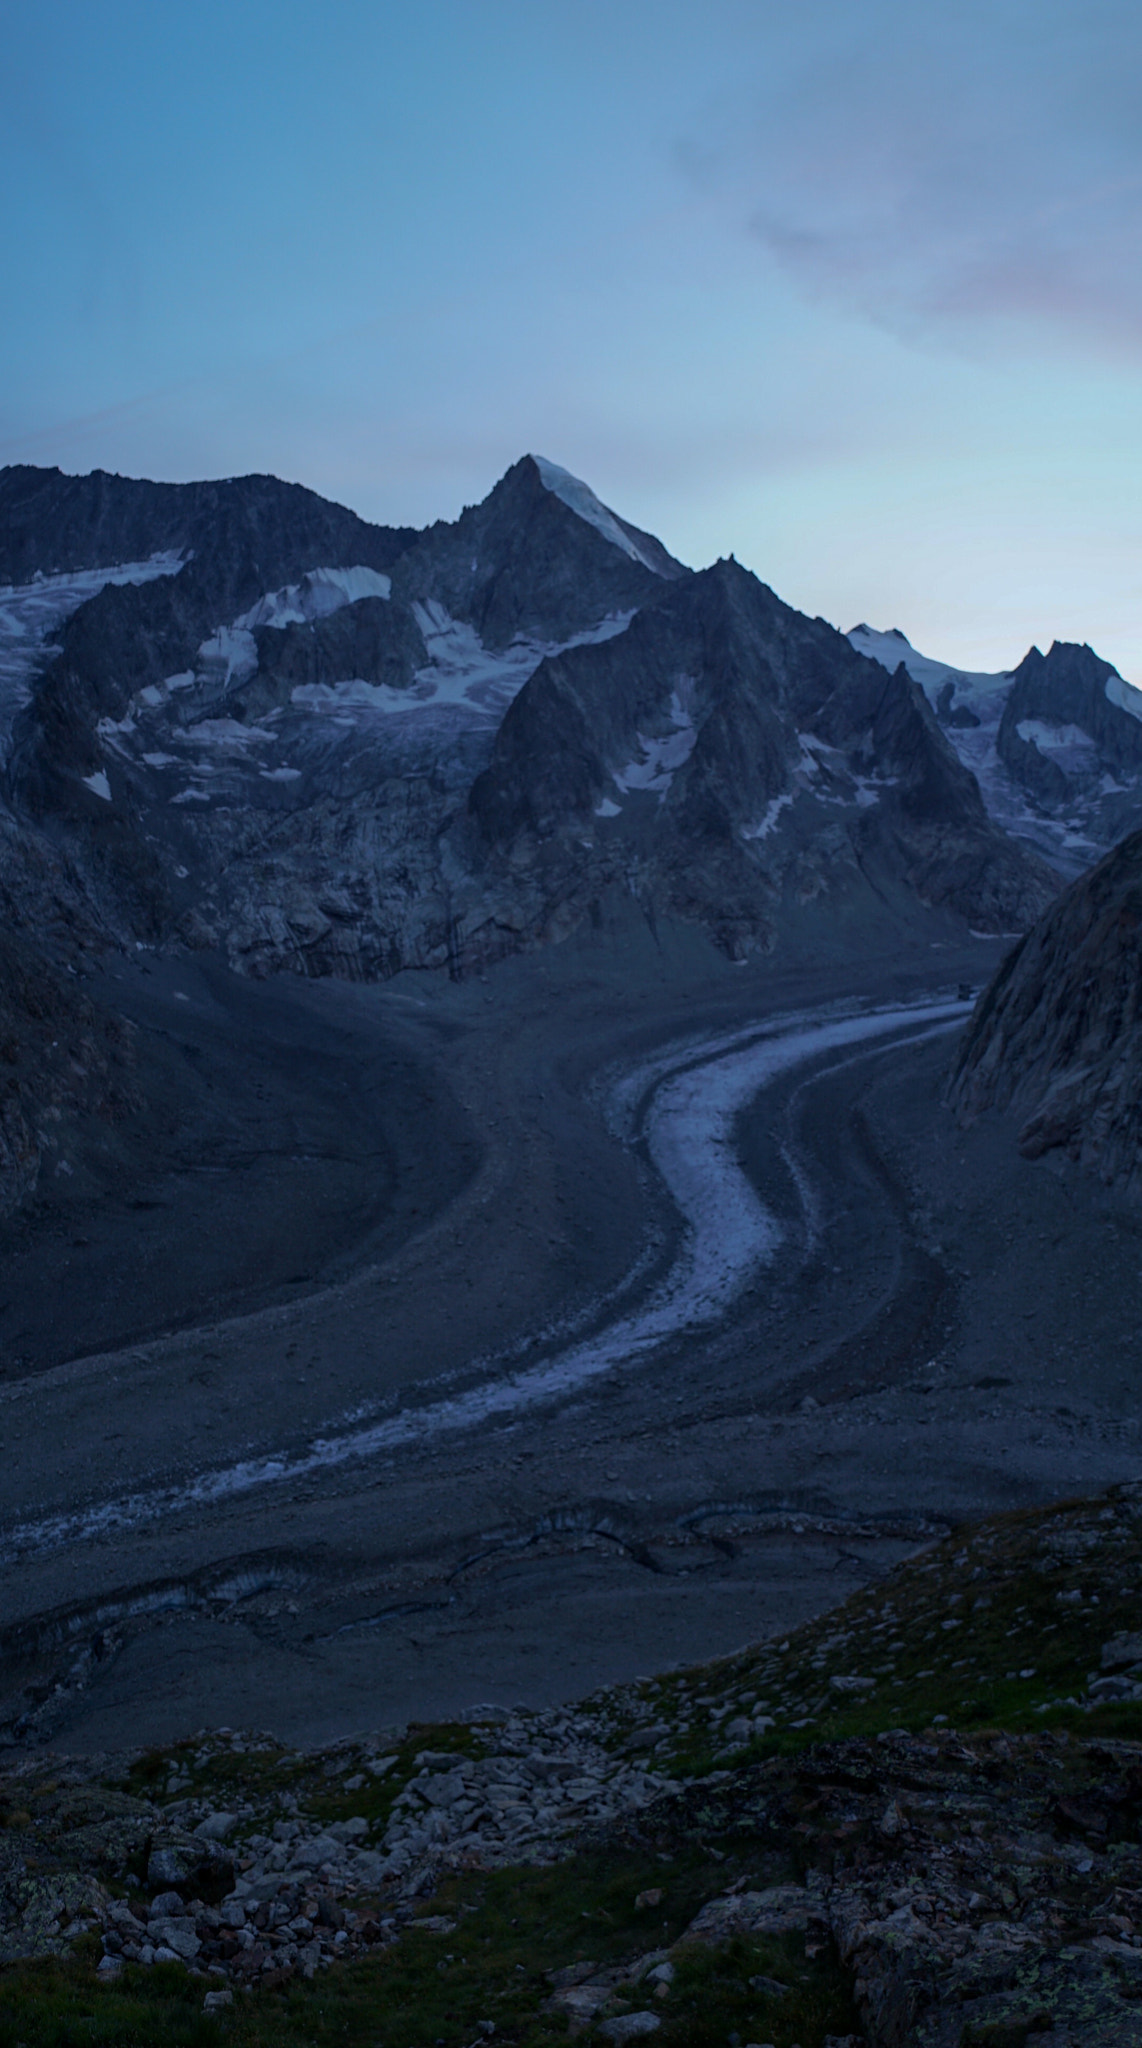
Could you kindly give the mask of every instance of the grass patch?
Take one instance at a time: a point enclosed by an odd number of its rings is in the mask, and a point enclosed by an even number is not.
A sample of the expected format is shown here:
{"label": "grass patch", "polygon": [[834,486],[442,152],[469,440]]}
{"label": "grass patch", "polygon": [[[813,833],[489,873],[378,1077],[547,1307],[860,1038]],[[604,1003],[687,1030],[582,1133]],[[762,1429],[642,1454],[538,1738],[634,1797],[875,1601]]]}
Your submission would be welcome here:
{"label": "grass patch", "polygon": [[[673,1730],[655,1754],[678,1777],[702,1776],[721,1766],[798,1753],[815,1743],[875,1734],[895,1726],[913,1733],[944,1722],[964,1730],[997,1726],[1016,1732],[1049,1727],[1142,1740],[1142,1701],[1090,1701],[1087,1682],[1100,1671],[1103,1644],[1142,1628],[1142,1503],[1125,1487],[1108,1499],[1010,1515],[953,1536],[790,1637],[781,1647],[762,1646],[701,1670],[638,1688],[636,1715],[653,1715]],[[738,1712],[772,1714],[774,1727],[728,1750],[720,1728]],[[832,1679],[864,1681],[859,1691],[837,1690]],[[721,1717],[698,1703],[713,1695]]]}
{"label": "grass patch", "polygon": [[[717,1862],[696,1846],[675,1854],[591,1852],[549,1869],[502,1871],[459,1878],[438,1889],[427,1914],[455,1921],[453,1931],[419,1930],[414,1922],[398,1946],[374,1957],[272,1990],[235,1994],[235,2003],[219,2019],[201,2012],[208,1983],[173,1965],[127,1970],[114,1986],[94,1985],[88,1958],[12,1966],[0,1978],[0,2048],[76,2048],[93,2042],[113,2048],[212,2048],[224,2041],[236,2048],[435,2048],[455,2048],[484,2038],[530,2048],[567,2040],[566,2015],[545,2009],[551,1997],[549,1973],[577,1963],[617,1965],[675,1943],[701,1905],[736,1876],[773,1877],[772,1859],[746,1836]],[[678,1952],[676,1980],[663,2000],[634,1985],[618,2006],[656,2011],[663,2048],[724,2048],[730,2036],[817,2048],[829,2031],[845,2033],[856,2025],[844,1976],[827,1952],[807,1958],[803,1939],[733,1941],[716,1953],[695,1948]],[[635,1904],[648,1889],[664,1893],[655,1907]]]}

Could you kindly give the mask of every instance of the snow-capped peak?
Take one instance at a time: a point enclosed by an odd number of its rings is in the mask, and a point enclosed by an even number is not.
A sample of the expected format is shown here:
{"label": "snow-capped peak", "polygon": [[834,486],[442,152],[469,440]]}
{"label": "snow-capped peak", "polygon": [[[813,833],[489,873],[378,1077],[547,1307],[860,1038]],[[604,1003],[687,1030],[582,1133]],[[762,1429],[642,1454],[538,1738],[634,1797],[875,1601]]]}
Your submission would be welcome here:
{"label": "snow-capped peak", "polygon": [[577,515],[595,528],[607,541],[656,574],[662,575],[662,568],[624,527],[587,484],[560,466],[540,456],[532,456],[545,488],[557,497]]}

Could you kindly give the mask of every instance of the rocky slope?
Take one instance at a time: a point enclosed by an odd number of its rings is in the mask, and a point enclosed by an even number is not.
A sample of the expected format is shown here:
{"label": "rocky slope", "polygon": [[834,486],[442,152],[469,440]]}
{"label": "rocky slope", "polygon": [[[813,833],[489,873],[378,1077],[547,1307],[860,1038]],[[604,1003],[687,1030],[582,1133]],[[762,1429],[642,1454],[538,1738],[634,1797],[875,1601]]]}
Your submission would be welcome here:
{"label": "rocky slope", "polygon": [[978,1003],[959,1053],[950,1096],[961,1117],[970,1118],[989,1108],[1017,1110],[1021,1117],[1020,1148],[1031,1159],[1058,1148],[1095,1170],[1104,1181],[1138,1192],[1142,1159],[1142,965],[1138,939],[1142,921],[1142,832],[1137,831],[1069,889],[1008,957]]}
{"label": "rocky slope", "polygon": [[1101,1497],[1007,1517],[956,1532],[792,1636],[539,1714],[478,1706],[452,1723],[384,1729],[316,1752],[291,1752],[265,1735],[201,1731],[165,1751],[74,1759],[33,1748],[0,1776],[0,1961],[5,2008],[26,2040],[50,2039],[71,1998],[115,2039],[178,2041],[192,2013],[227,2011],[227,2038],[249,2043],[383,2037],[469,2045],[494,2035],[529,2048],[574,2034],[614,2044],[654,2033],[665,2048],[711,2048],[727,2039],[816,2048],[1117,2048],[1141,2041],[1142,1927],[1142,1636],[1138,1635],[1139,1501],[1131,1485]]}
{"label": "rocky slope", "polygon": [[861,624],[847,636],[858,650],[892,671],[901,664],[920,683],[962,761],[976,774],[991,818],[1011,834],[1037,848],[1058,872],[1070,880],[1142,820],[1142,694],[1088,646],[1055,642],[1045,656],[1034,646],[1015,670],[996,673],[966,672],[919,654],[898,630],[880,634]]}

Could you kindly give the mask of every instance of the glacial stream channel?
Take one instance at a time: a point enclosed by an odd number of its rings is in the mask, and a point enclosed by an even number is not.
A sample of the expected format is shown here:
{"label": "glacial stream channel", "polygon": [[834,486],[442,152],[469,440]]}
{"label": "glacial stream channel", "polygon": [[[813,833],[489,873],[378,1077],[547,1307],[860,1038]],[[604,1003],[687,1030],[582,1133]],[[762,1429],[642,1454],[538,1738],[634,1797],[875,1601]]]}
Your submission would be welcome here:
{"label": "glacial stream channel", "polygon": [[786,1233],[742,1171],[735,1145],[735,1120],[772,1082],[834,1050],[897,1037],[909,1041],[955,1028],[972,1005],[945,999],[845,1012],[838,1007],[771,1018],[717,1037],[678,1042],[636,1066],[604,1077],[601,1096],[609,1127],[625,1144],[641,1144],[684,1222],[678,1253],[668,1271],[635,1306],[618,1307],[637,1275],[616,1292],[614,1317],[579,1341],[554,1341],[540,1360],[514,1370],[503,1365],[457,1393],[385,1414],[360,1412],[302,1446],[217,1467],[180,1483],[132,1493],[13,1528],[3,1546],[9,1558],[123,1530],[279,1482],[291,1482],[564,1398],[611,1371],[641,1365],[672,1341],[718,1324],[754,1277],[778,1258]]}

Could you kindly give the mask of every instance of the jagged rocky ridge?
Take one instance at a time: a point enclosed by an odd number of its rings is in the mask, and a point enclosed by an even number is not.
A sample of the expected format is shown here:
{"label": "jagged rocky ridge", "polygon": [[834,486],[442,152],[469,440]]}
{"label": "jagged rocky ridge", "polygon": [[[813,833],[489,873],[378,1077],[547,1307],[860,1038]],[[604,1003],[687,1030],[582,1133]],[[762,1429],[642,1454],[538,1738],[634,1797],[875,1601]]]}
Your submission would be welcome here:
{"label": "jagged rocky ridge", "polygon": [[1136,832],[1069,888],[1033,930],[1013,949],[980,999],[960,1049],[951,1084],[951,1100],[961,1116],[971,1118],[990,1108],[1017,1110],[1022,1117],[1019,1147],[1031,1159],[1058,1148],[1095,1170],[1104,1181],[1138,1192],[1142,1147],[1142,832]]}
{"label": "jagged rocky ridge", "polygon": [[666,911],[703,923],[734,958],[768,946],[814,900],[856,915],[873,904],[909,916],[935,905],[990,931],[1023,925],[1046,903],[1050,874],[997,830],[919,690],[903,670],[887,679],[826,624],[797,615],[731,560],[695,576],[556,466],[525,456],[480,505],[421,534],[378,527],[272,478],[177,488],[18,470],[0,478],[12,566],[121,574],[59,622],[59,642],[25,670],[6,781],[13,813],[68,846],[109,922],[128,938],[220,945],[236,969],[378,977],[408,966],[463,968],[554,937],[597,911],[608,889],[634,893],[652,918]]}
{"label": "jagged rocky ridge", "polygon": [[1142,694],[1087,645],[1054,642],[1045,656],[1033,646],[1015,670],[996,673],[966,672],[919,654],[898,629],[880,634],[861,624],[847,636],[858,650],[892,671],[901,664],[923,688],[963,763],[977,776],[990,815],[1010,833],[1036,847],[1059,873],[1070,880],[1124,835],[1142,825]]}
{"label": "jagged rocky ridge", "polygon": [[788,915],[820,898],[858,905],[864,896],[904,891],[991,930],[1024,921],[1051,891],[1045,871],[990,824],[976,783],[948,746],[922,693],[902,669],[890,677],[853,653],[842,634],[789,608],[732,558],[657,593],[617,639],[548,658],[505,715],[488,770],[474,784],[469,806],[492,874],[514,873],[540,904],[579,901],[618,879],[658,907],[706,923],[732,958],[771,946]]}

